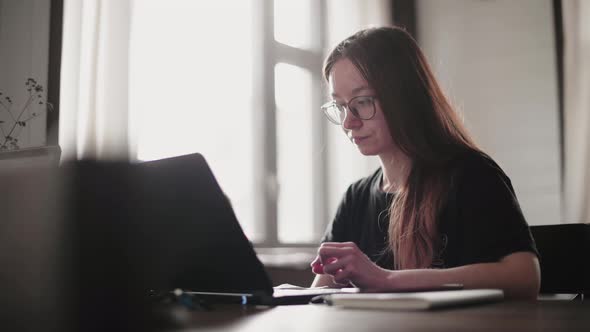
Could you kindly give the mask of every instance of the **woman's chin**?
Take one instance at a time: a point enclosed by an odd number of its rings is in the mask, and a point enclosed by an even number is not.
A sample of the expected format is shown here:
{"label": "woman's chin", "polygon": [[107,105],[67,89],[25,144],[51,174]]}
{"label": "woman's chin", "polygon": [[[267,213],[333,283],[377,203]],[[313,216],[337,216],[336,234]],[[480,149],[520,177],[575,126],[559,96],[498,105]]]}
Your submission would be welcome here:
{"label": "woman's chin", "polygon": [[360,153],[366,156],[373,156],[378,155],[378,151],[376,149],[372,149],[369,147],[361,146],[357,145],[357,149],[358,149]]}

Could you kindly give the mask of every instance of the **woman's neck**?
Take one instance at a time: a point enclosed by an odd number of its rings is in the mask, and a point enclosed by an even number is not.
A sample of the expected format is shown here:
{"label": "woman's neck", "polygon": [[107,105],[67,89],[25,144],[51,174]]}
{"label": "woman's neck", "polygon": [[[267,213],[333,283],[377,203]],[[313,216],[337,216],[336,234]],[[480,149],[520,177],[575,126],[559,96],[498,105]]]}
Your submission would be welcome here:
{"label": "woman's neck", "polygon": [[411,160],[406,155],[399,151],[394,151],[394,152],[379,155],[380,160],[383,172],[383,177],[381,185],[381,189],[386,192],[395,192],[405,183],[411,167]]}

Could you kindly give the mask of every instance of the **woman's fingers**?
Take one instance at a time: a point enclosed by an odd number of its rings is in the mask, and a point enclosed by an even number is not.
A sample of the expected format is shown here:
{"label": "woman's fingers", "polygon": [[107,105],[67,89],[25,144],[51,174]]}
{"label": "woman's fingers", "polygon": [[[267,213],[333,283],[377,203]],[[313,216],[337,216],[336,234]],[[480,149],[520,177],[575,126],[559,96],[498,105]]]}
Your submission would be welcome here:
{"label": "woman's fingers", "polygon": [[312,267],[319,264],[321,265],[321,261],[319,256],[315,256],[317,257],[310,263],[310,267],[311,265]]}
{"label": "woman's fingers", "polygon": [[337,243],[339,242],[325,242],[319,247],[317,257],[311,262],[312,272],[316,274],[333,274],[343,267],[351,261],[350,256],[353,256],[358,249],[355,243],[351,242]]}
{"label": "woman's fingers", "polygon": [[339,259],[344,256],[351,255],[355,253],[356,248],[352,247],[341,247],[321,246],[318,251],[318,255],[322,263],[326,265],[328,259],[333,258]]}
{"label": "woman's fingers", "polygon": [[347,265],[351,263],[352,259],[352,257],[350,256],[346,256],[323,265],[323,272],[327,274],[334,275],[340,270],[345,269]]}
{"label": "woman's fingers", "polygon": [[318,250],[317,256],[312,263],[312,271],[317,274],[326,274],[331,276],[334,283],[343,286],[351,285],[354,287],[374,287],[375,281],[379,279],[383,270],[370,260],[353,242],[339,243],[328,242],[322,244]]}
{"label": "woman's fingers", "polygon": [[324,274],[324,272],[323,265],[319,264],[317,264],[312,266],[312,272],[315,274]]}
{"label": "woman's fingers", "polygon": [[[322,264],[320,259],[319,256],[310,264],[312,268],[312,272],[316,274],[323,274],[325,273],[324,268],[324,264]],[[330,264],[338,260],[334,257],[331,257],[326,259],[326,264]]]}
{"label": "woman's fingers", "polygon": [[333,279],[335,283],[346,286],[350,284],[350,270],[346,269],[341,269],[333,275]]}

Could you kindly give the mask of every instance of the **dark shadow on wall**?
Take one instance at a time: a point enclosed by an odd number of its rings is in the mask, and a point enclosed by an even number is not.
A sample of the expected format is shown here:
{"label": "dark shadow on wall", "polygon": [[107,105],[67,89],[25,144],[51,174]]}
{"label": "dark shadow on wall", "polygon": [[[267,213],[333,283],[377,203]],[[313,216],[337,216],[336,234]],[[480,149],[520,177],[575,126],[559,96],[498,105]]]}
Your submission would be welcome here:
{"label": "dark shadow on wall", "polygon": [[49,54],[48,80],[47,87],[47,101],[53,104],[53,110],[47,113],[47,123],[46,121],[47,136],[46,145],[58,145],[59,121],[60,97],[60,77],[61,65],[62,43],[63,9],[63,0],[51,0],[50,19]]}

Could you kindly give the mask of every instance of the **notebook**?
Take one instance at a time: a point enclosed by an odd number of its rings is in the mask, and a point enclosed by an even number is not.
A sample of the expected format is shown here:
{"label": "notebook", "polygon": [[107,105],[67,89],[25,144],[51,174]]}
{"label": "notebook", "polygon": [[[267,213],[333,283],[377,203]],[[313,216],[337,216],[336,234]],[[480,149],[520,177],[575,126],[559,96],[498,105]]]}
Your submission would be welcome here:
{"label": "notebook", "polygon": [[275,289],[263,265],[257,257],[252,245],[242,231],[228,198],[221,189],[204,157],[200,153],[181,156],[147,162],[138,165],[134,173],[142,202],[138,208],[142,208],[142,227],[147,234],[143,237],[161,250],[152,253],[155,266],[151,269],[157,272],[153,281],[154,289],[161,291],[169,291],[179,288],[192,295],[211,302],[232,302],[275,305],[308,303],[316,295],[358,291],[357,289],[319,288],[308,289],[280,288]]}
{"label": "notebook", "polygon": [[324,301],[330,305],[348,308],[376,309],[391,310],[423,310],[436,309],[445,307],[466,305],[498,301],[502,300],[504,296],[503,291],[498,289],[471,289],[469,290],[458,290],[427,292],[405,293],[397,293],[393,294],[389,293],[359,294],[338,294],[328,295],[324,297]]}

